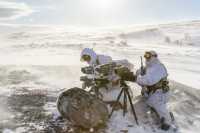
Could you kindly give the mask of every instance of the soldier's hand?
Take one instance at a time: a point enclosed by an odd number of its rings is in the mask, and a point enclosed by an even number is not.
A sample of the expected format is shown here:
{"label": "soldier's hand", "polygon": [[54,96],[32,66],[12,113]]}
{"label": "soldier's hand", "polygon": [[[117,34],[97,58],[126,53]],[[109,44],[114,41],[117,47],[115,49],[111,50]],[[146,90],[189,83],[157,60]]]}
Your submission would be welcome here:
{"label": "soldier's hand", "polygon": [[146,71],[147,70],[143,67],[141,67],[140,71],[140,75],[143,76],[145,75]]}

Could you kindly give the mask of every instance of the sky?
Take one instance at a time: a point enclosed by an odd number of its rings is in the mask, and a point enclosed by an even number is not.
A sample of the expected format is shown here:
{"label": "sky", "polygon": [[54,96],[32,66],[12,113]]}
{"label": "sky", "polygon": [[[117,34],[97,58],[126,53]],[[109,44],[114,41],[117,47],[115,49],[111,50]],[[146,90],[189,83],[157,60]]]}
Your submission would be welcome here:
{"label": "sky", "polygon": [[0,0],[0,23],[13,24],[23,24],[46,25],[63,25],[70,26],[93,27],[108,27],[132,25],[143,24],[152,24],[174,22],[181,21],[200,20],[200,0]]}

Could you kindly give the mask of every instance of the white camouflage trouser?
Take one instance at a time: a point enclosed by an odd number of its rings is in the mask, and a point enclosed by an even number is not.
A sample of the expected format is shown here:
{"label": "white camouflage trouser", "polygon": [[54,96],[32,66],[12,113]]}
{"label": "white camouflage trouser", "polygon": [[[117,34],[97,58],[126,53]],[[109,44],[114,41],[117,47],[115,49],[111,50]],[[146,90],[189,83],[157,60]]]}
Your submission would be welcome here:
{"label": "white camouflage trouser", "polygon": [[154,93],[153,94],[149,94],[149,95],[146,102],[148,106],[152,107],[158,114],[161,119],[162,117],[165,118],[165,122],[168,124],[172,123],[171,122],[171,118],[167,108],[167,103],[169,100],[169,92],[163,93],[164,92],[160,89],[158,90]]}

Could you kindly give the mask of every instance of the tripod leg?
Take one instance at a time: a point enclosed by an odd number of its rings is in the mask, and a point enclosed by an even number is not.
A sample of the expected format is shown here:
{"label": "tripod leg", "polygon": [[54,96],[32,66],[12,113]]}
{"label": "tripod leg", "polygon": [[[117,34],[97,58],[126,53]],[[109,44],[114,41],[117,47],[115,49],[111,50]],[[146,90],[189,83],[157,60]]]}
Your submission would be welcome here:
{"label": "tripod leg", "polygon": [[[122,88],[120,92],[120,93],[117,98],[116,102],[112,108],[112,110],[109,116],[109,119],[111,117],[113,112],[114,112],[116,104],[117,103],[118,103],[121,96],[124,90]],[[125,92],[124,91],[124,93],[125,93]]]}
{"label": "tripod leg", "polygon": [[98,87],[95,87],[94,89],[95,97],[98,97],[96,98],[102,99],[103,97],[103,96],[100,92]]}
{"label": "tripod leg", "polygon": [[124,117],[127,111],[127,96],[125,92],[124,95],[124,99],[123,103],[124,101],[123,110],[123,115]]}
{"label": "tripod leg", "polygon": [[99,98],[98,97],[98,90],[95,86],[94,91],[95,97]]}
{"label": "tripod leg", "polygon": [[135,118],[136,124],[139,125],[137,116],[135,110],[134,106],[133,105],[131,97],[128,91],[128,89],[126,89],[126,92],[128,96],[129,101],[131,106],[132,112]]}

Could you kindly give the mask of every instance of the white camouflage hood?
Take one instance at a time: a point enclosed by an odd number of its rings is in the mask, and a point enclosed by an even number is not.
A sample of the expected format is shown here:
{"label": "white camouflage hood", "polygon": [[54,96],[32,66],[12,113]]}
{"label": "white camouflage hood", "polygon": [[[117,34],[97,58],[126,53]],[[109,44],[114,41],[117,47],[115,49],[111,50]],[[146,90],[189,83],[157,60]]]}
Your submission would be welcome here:
{"label": "white camouflage hood", "polygon": [[145,61],[147,67],[150,67],[155,64],[160,64],[160,62],[158,58],[156,57],[152,57],[149,61]]}
{"label": "white camouflage hood", "polygon": [[90,65],[95,64],[96,64],[97,56],[97,54],[92,50],[94,49],[87,48],[83,49],[83,51],[81,53],[81,59],[83,55],[88,55],[92,58],[91,59],[89,63]]}

